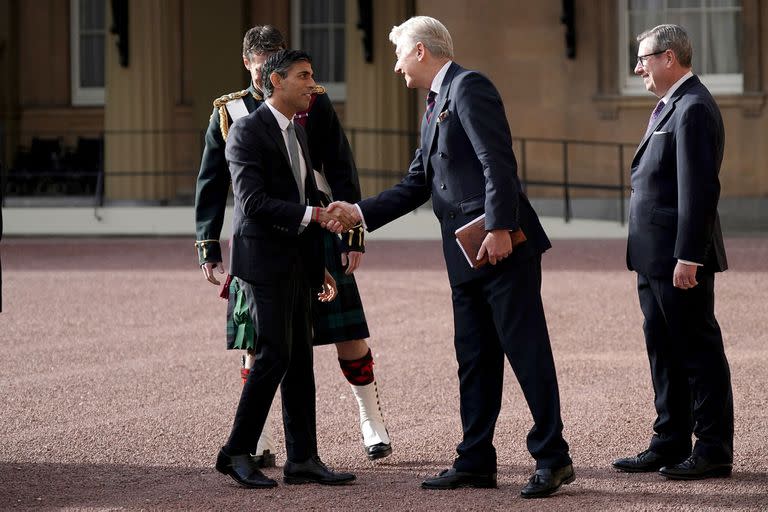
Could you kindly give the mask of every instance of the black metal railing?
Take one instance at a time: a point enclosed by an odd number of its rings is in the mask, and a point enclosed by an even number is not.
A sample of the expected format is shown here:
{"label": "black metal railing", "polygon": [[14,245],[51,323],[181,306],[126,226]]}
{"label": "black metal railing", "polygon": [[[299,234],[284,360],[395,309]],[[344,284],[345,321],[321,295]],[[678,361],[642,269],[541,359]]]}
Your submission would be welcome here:
{"label": "black metal railing", "polygon": [[[615,192],[615,196],[619,204],[618,209],[619,221],[623,226],[626,221],[626,200],[629,188],[626,184],[626,174],[629,168],[629,163],[625,161],[627,147],[632,151],[637,145],[633,143],[590,141],[571,139],[519,138],[514,141],[519,145],[519,172],[521,181],[526,192],[530,187],[558,188],[562,190],[563,210],[563,218],[568,223],[573,217],[573,190],[605,191]],[[592,181],[574,181],[571,176],[572,172],[572,166],[569,156],[569,150],[575,147],[600,148],[608,148],[615,153],[615,183],[599,183]],[[528,149],[531,144],[544,144],[559,147],[560,153],[561,180],[545,179],[536,179],[534,167],[533,176],[528,161]]]}
{"label": "black metal railing", "polygon": [[[626,156],[631,155],[637,144],[631,143],[528,137],[519,137],[512,140],[518,161],[518,171],[524,190],[529,193],[531,188],[560,189],[562,204],[562,217],[567,222],[574,218],[573,210],[574,192],[579,191],[611,192],[617,201],[617,220],[623,225],[626,221],[626,201],[629,188],[625,182],[629,166]],[[607,150],[613,154],[614,163],[602,163],[602,174],[611,174],[613,181],[600,183],[589,179],[579,180],[574,178],[574,165],[571,156],[575,148],[583,148]],[[359,167],[358,172],[361,179],[367,178],[374,181],[373,190],[363,191],[371,194],[390,187],[400,181],[411,161],[407,161],[398,169],[375,169]],[[410,131],[361,129],[357,128],[347,128],[347,133],[354,151],[365,136],[378,136],[382,134],[388,137],[397,136],[409,140],[411,148],[415,148],[418,141],[419,133]],[[529,162],[529,148],[534,145],[554,146],[559,152],[559,158],[554,158],[553,151],[548,151],[545,159],[551,171],[554,159],[559,161],[554,165],[559,171],[559,179],[541,177],[546,173],[539,162]],[[590,175],[590,169],[585,173]]]}
{"label": "black metal railing", "polygon": [[[157,134],[157,131],[117,131],[57,134],[39,132],[15,134],[15,140],[30,142],[18,145],[13,157],[0,160],[0,198],[18,197],[83,196],[92,197],[93,205],[104,205],[104,178],[120,180],[146,176],[185,177],[192,182],[196,177],[205,134],[195,130],[165,130],[163,134],[187,140],[185,151],[195,155],[193,165],[187,169],[169,171],[133,170],[104,172],[104,140],[116,137]],[[531,194],[531,189],[541,188],[549,191],[541,196],[562,201],[562,217],[567,223],[574,217],[573,206],[576,194],[585,197],[584,191],[607,193],[618,201],[618,223],[625,224],[626,199],[629,189],[625,181],[630,163],[626,160],[636,145],[631,143],[526,137],[518,137],[512,142],[518,159],[518,170],[523,187],[532,199],[540,198],[539,194]],[[365,182],[364,195],[374,194],[399,182],[406,171],[419,136],[416,131],[396,130],[383,130],[350,127],[345,130],[359,162],[363,159],[367,138],[385,146],[391,144],[409,148],[403,155],[400,167],[391,169],[359,166],[360,180]],[[591,168],[584,169],[584,156],[580,167],[574,160],[573,153],[584,150],[603,153],[598,165],[586,159]],[[176,205],[191,203],[191,196],[173,200]],[[597,182],[596,174],[613,176],[609,181]],[[62,145],[61,140],[75,141],[68,146]],[[0,139],[0,147],[6,147],[5,140]],[[606,152],[613,155],[607,163]],[[579,174],[584,174],[586,179],[577,179]],[[22,204],[36,204],[33,199]],[[0,134],[8,138],[8,131]]]}
{"label": "black metal railing", "polygon": [[[52,198],[65,200],[60,204],[67,204],[66,199],[78,198],[70,204],[83,204],[83,200],[98,206],[104,204],[104,194],[105,178],[121,180],[146,176],[160,177],[183,176],[194,182],[199,166],[199,160],[204,143],[204,132],[197,130],[172,130],[46,131],[10,131],[0,132],[1,162],[0,183],[3,193],[3,206],[7,199],[22,199],[14,203],[26,206],[41,204]],[[176,170],[112,170],[105,175],[104,145],[118,138],[129,139],[137,137],[149,137],[160,138],[159,142],[170,146],[181,145],[187,153],[195,156],[191,160],[195,163]]]}

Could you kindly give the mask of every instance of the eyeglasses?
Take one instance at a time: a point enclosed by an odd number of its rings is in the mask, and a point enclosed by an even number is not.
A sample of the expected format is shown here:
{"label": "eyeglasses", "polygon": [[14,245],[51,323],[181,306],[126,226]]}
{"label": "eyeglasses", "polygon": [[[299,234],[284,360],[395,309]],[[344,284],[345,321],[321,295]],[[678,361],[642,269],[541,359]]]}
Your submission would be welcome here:
{"label": "eyeglasses", "polygon": [[665,53],[668,50],[666,49],[640,56],[637,57],[637,62],[640,66],[645,67],[646,62],[649,57]]}

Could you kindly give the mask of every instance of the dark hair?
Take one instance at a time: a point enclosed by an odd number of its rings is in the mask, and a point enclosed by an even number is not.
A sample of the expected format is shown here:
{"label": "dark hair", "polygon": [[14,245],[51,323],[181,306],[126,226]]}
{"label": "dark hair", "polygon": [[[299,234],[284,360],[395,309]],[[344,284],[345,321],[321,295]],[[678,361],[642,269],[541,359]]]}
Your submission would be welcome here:
{"label": "dark hair", "polygon": [[279,50],[268,57],[264,63],[262,69],[262,86],[265,98],[271,97],[274,91],[274,87],[270,79],[271,73],[277,73],[281,78],[286,78],[289,70],[296,62],[306,61],[311,64],[311,57],[306,52],[299,50]]}
{"label": "dark hair", "polygon": [[277,28],[272,25],[257,25],[248,30],[245,35],[243,41],[243,57],[250,59],[252,54],[262,54],[271,53],[286,48],[285,40],[282,34]]}

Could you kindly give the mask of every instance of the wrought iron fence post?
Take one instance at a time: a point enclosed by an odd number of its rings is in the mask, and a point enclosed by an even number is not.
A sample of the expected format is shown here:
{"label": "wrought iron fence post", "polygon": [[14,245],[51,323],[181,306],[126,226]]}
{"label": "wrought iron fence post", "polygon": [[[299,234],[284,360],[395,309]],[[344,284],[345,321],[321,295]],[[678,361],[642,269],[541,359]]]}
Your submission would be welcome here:
{"label": "wrought iron fence post", "polygon": [[571,219],[571,207],[570,196],[569,177],[568,154],[568,142],[564,140],[562,143],[563,167],[563,172],[564,204],[564,219],[567,224]]}
{"label": "wrought iron fence post", "polygon": [[95,202],[97,207],[103,207],[104,203],[104,185],[105,163],[105,155],[106,133],[102,131],[101,138],[103,142],[99,147],[99,159],[98,157],[99,164],[97,174],[96,187],[94,192],[95,194]]}

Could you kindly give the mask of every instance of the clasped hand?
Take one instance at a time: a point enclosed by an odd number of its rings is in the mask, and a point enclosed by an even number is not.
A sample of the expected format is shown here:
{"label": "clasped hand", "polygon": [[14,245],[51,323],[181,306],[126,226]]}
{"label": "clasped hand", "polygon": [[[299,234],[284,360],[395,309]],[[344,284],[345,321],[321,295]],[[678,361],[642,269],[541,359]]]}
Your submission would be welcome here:
{"label": "clasped hand", "polygon": [[331,203],[327,208],[319,208],[319,214],[317,220],[323,228],[337,234],[348,231],[360,223],[362,219],[357,209],[354,205],[341,201]]}
{"label": "clasped hand", "polygon": [[487,253],[490,265],[494,265],[500,262],[511,254],[513,250],[512,241],[509,231],[502,229],[489,231],[484,240],[476,257],[479,262]]}

